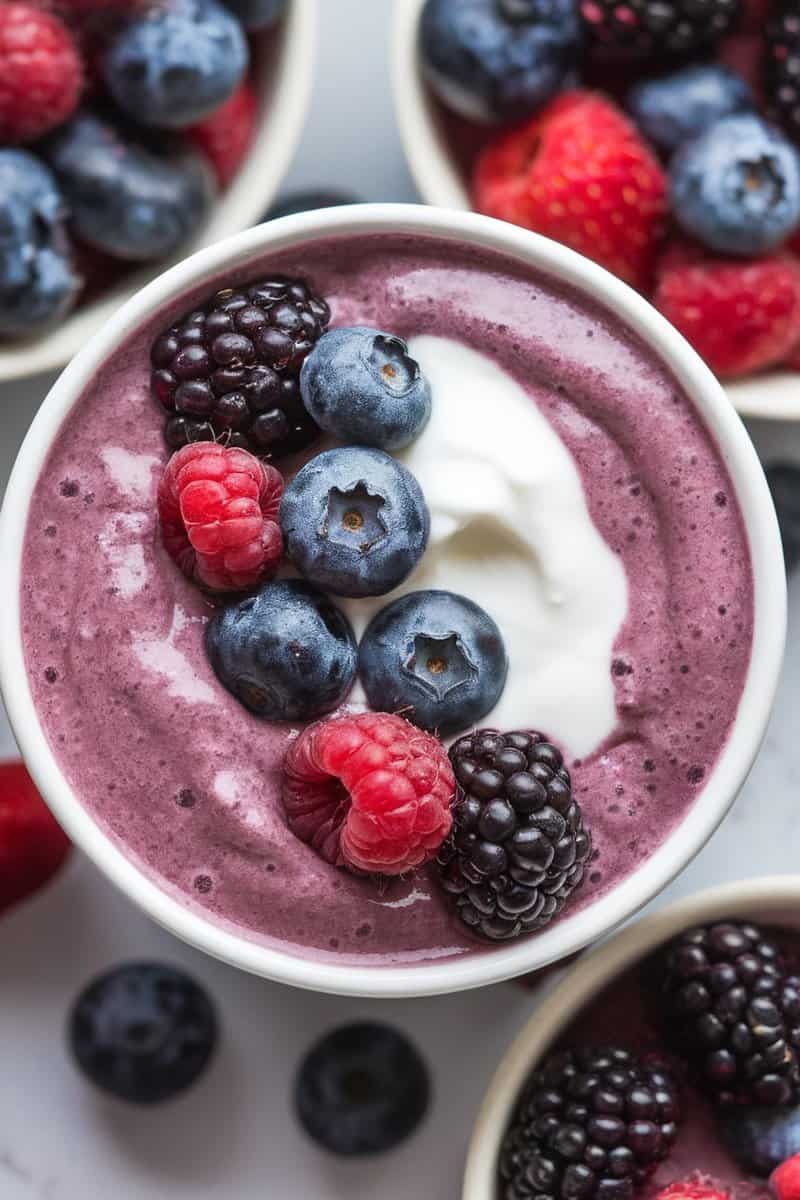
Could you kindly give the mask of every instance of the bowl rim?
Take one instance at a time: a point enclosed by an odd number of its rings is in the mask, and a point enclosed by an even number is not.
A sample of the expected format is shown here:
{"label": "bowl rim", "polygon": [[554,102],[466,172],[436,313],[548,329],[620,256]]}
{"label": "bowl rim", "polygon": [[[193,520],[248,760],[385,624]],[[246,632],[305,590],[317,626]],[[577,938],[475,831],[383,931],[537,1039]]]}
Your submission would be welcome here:
{"label": "bowl rim", "polygon": [[[317,0],[291,0],[276,30],[264,31],[265,35],[279,38],[268,64],[255,67],[254,80],[259,102],[259,124],[248,155],[233,181],[217,197],[205,223],[188,245],[181,248],[172,263],[262,220],[283,181],[305,125],[313,88],[318,37]],[[79,306],[57,325],[28,340],[0,342],[0,384],[28,378],[64,367],[98,329],[102,328],[117,309],[171,265],[170,261],[143,265],[95,301]]]}
{"label": "bowl rim", "polygon": [[[715,378],[679,334],[642,297],[602,268],[557,243],[490,218],[415,205],[353,205],[288,216],[245,231],[192,256],[154,280],[119,310],[61,374],[35,417],[12,470],[0,518],[0,560],[6,565],[6,594],[0,612],[0,685],[19,747],[40,790],[70,835],[114,882],[158,922],[198,948],[253,973],[306,988],[347,995],[397,997],[440,994],[497,982],[540,968],[595,941],[651,900],[694,856],[726,814],[749,771],[765,731],[781,668],[786,624],[786,581],[778,526],[767,483],[750,439]],[[755,606],[753,643],[744,689],[729,740],[687,816],[638,870],[599,900],[532,937],[479,953],[416,965],[348,965],[317,962],[249,940],[193,912],[144,875],[104,834],[64,779],[37,717],[25,668],[20,625],[21,558],[31,492],[62,421],[106,357],[156,310],[225,270],[236,271],[254,257],[321,237],[397,233],[470,243],[505,254],[586,294],[614,313],[664,361],[709,426],[730,474],[743,516],[753,568]]]}
{"label": "bowl rim", "polygon": [[729,917],[756,919],[761,923],[787,924],[779,918],[800,905],[800,874],[760,876],[718,885],[683,898],[623,928],[596,949],[586,954],[546,991],[540,1003],[507,1049],[489,1084],[477,1116],[468,1147],[463,1180],[462,1200],[496,1200],[496,1166],[500,1145],[517,1099],[531,1070],[580,1010],[614,979],[663,942],[694,925]]}
{"label": "bowl rim", "polygon": [[[395,118],[407,165],[418,191],[425,203],[472,212],[469,193],[461,172],[451,156],[442,130],[436,119],[434,105],[421,70],[417,50],[419,20],[426,0],[404,0],[394,5],[391,34],[391,76]],[[725,382],[724,387],[730,401],[741,415],[754,418],[794,421],[800,420],[800,374],[780,367],[761,374]]]}

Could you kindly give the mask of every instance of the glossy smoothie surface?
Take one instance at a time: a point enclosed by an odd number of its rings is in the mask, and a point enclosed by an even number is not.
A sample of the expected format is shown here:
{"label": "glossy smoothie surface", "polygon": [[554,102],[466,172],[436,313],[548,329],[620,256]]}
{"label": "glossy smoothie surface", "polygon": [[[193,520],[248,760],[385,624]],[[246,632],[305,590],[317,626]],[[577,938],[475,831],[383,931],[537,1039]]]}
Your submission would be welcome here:
{"label": "glossy smoothie surface", "polygon": [[[277,272],[303,276],[331,303],[333,324],[371,324],[411,339],[423,334],[456,340],[488,357],[524,390],[574,458],[594,526],[625,568],[628,607],[606,665],[617,708],[613,734],[569,767],[596,848],[587,878],[566,912],[595,901],[645,862],[695,803],[730,732],[748,668],[753,626],[753,580],[742,520],[725,466],[705,427],[666,369],[609,315],[505,258],[433,239],[375,236],[306,243],[216,280],[158,314],[101,368],[61,429],[34,492],[23,553],[22,624],[27,665],[40,720],[66,777],[92,816],[135,863],[181,901],[265,944],[332,961],[418,962],[480,950],[458,921],[428,871],[381,888],[328,866],[287,831],[280,806],[281,760],[292,728],[266,724],[245,711],[218,683],[203,650],[203,630],[213,608],[171,563],[160,543],[154,500],[165,458],[161,413],[149,393],[149,348],[155,333],[222,286]],[[494,418],[489,395],[484,416],[475,425],[476,444]],[[513,724],[529,727],[533,714],[520,710]]]}

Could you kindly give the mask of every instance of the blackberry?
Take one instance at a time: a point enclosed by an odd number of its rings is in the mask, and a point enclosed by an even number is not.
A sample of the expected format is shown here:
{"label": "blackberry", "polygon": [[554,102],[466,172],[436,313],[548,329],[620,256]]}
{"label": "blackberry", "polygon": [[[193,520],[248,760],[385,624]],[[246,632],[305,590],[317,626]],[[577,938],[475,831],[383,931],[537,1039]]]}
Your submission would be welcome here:
{"label": "blackberry", "polygon": [[600,1048],[588,1047],[552,1052],[529,1081],[499,1154],[500,1196],[505,1200],[628,1200],[670,1151],[675,1140],[680,1113],[678,1092],[674,1080],[661,1066],[643,1063],[635,1054],[623,1048],[612,1046]]}
{"label": "blackberry", "polygon": [[486,728],[459,739],[449,751],[458,787],[453,831],[438,855],[442,887],[455,897],[459,916],[469,928],[491,940],[506,940],[545,927],[561,910],[581,881],[591,849],[590,833],[584,827],[580,807],[573,798],[570,778],[559,751],[536,732],[501,733]]}
{"label": "blackberry", "polygon": [[766,31],[763,69],[764,85],[772,113],[794,140],[800,142],[800,15],[795,4],[784,4],[782,9],[768,25]]}
{"label": "blackberry", "polygon": [[787,974],[777,945],[753,925],[725,922],[687,932],[671,944],[666,953],[663,982],[665,1024],[677,1047],[694,1066],[702,1086],[721,1104],[784,1105],[796,1101],[800,1093],[800,980]]}
{"label": "blackberry", "polygon": [[742,0],[629,0],[623,5],[617,0],[581,0],[580,8],[589,48],[633,59],[685,55],[711,47],[735,24],[740,12]]}
{"label": "blackberry", "polygon": [[303,407],[298,378],[304,361],[326,328],[331,314],[326,302],[314,294],[305,282],[276,276],[241,289],[222,289],[202,308],[190,313],[155,339],[151,352],[153,394],[167,413],[164,437],[173,451],[190,442],[219,439],[269,460],[304,448],[315,439],[320,430]]}

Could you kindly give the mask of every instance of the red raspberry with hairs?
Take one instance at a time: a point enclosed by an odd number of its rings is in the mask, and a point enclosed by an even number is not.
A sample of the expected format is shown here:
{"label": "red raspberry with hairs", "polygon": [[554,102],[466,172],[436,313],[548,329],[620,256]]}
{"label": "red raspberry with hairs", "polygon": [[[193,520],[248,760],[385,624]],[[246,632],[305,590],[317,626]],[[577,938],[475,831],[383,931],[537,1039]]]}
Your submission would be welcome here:
{"label": "red raspberry with hairs", "polygon": [[283,801],[290,830],[330,863],[357,871],[396,877],[433,858],[451,829],[455,781],[446,750],[437,739],[396,715],[370,712],[336,717],[309,726],[291,746],[286,756]]}

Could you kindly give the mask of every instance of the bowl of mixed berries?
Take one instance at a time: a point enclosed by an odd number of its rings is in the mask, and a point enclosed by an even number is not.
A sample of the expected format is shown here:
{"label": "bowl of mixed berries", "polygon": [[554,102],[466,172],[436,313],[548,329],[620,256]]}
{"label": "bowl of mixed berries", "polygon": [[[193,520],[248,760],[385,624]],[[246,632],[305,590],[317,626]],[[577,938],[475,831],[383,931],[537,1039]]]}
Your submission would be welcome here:
{"label": "bowl of mixed berries", "polygon": [[797,877],[770,877],[721,886],[691,897],[633,924],[577,964],[545,998],[500,1065],[481,1108],[467,1160],[462,1200],[519,1200],[534,1197],[630,1200],[795,1200],[800,1192],[800,996]]}
{"label": "bowl of mixed berries", "polygon": [[727,386],[732,402],[745,414],[794,419],[800,415],[797,385],[800,337],[800,13],[793,0],[411,0],[395,7],[394,72],[396,111],[408,161],[422,196],[429,203],[484,212],[554,238],[600,263],[648,297],[684,335]]}
{"label": "bowl of mixed berries", "polygon": [[62,367],[123,302],[157,272],[186,253],[261,220],[280,183],[303,126],[313,69],[314,10],[310,0],[17,0],[3,5],[0,23],[0,341],[0,382]]}

